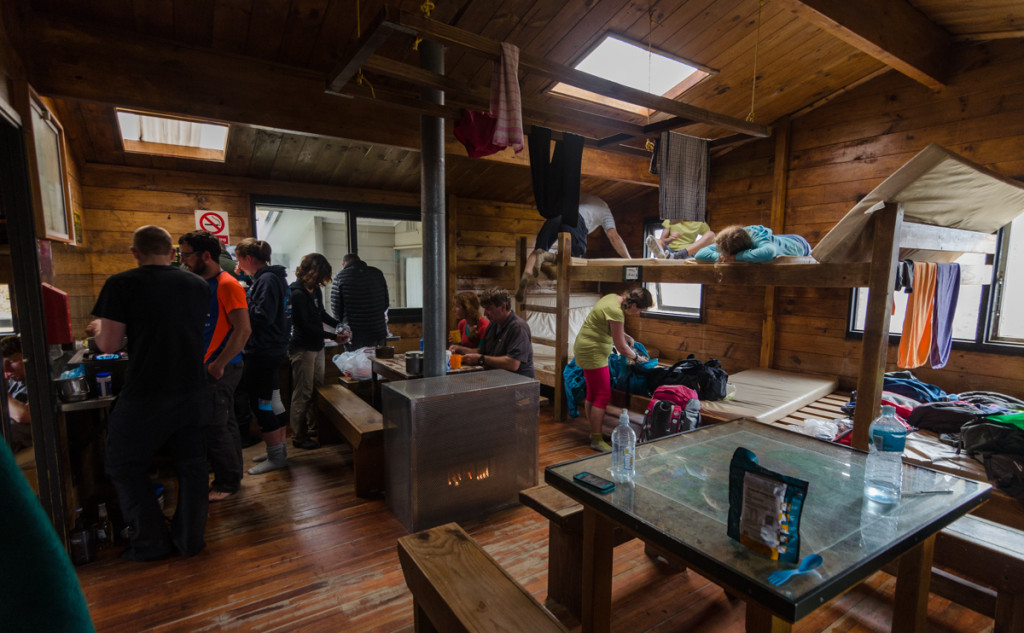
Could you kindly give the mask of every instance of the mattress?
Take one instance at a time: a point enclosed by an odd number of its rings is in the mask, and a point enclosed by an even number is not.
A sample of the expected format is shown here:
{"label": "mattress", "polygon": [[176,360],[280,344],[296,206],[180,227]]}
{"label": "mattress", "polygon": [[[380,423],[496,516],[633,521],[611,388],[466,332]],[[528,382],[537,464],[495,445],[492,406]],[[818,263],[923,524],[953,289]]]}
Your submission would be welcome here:
{"label": "mattress", "polygon": [[729,390],[735,389],[735,393],[729,401],[701,401],[701,414],[722,421],[740,417],[746,417],[762,422],[773,422],[835,391],[838,385],[836,379],[813,376],[771,369],[757,368],[739,372],[729,377]]}

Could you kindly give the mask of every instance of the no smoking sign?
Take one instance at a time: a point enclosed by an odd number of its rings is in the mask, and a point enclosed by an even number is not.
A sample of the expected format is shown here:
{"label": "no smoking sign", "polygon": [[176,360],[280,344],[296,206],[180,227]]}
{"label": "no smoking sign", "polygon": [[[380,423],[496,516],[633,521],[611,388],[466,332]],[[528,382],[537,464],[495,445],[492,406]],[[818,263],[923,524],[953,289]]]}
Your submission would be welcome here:
{"label": "no smoking sign", "polygon": [[214,235],[225,245],[229,245],[229,231],[228,214],[220,211],[202,210],[195,210],[196,226],[197,229],[207,231]]}

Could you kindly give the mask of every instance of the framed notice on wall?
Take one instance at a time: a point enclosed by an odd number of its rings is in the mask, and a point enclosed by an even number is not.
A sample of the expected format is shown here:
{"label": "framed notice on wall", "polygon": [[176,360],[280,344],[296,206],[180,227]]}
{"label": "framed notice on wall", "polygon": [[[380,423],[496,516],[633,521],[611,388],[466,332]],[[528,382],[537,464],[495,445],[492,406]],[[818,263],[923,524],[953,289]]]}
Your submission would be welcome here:
{"label": "framed notice on wall", "polygon": [[75,242],[74,229],[70,205],[70,198],[65,175],[64,131],[43,102],[34,94],[31,101],[33,132],[35,141],[36,159],[46,238],[66,242]]}

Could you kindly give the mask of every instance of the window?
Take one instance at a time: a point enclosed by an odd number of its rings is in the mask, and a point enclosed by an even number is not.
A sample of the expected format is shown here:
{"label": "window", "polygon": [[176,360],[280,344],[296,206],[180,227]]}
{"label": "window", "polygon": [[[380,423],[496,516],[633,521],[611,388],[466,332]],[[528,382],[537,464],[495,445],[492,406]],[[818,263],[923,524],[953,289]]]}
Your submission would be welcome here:
{"label": "window", "polygon": [[123,147],[126,152],[140,153],[224,162],[229,126],[208,121],[193,120],[149,114],[118,109],[117,116]]}
{"label": "window", "polygon": [[[701,316],[702,284],[648,282],[643,285],[652,293],[654,301],[653,307],[648,310],[647,314],[678,317],[695,320],[699,320]],[[651,219],[644,222],[644,239],[651,235],[660,236],[662,229],[661,220]],[[645,257],[653,256],[645,245]]]}
{"label": "window", "polygon": [[[370,205],[347,205],[315,201],[297,204],[258,201],[255,207],[257,237],[271,244],[273,263],[286,266],[290,282],[296,278],[294,272],[304,255],[314,252],[322,253],[331,264],[334,276],[341,270],[343,257],[348,253],[355,253],[369,265],[381,270],[387,282],[390,302],[389,317],[390,321],[422,319],[423,293],[422,228],[418,209],[382,208]],[[330,286],[324,289],[325,304],[330,305]]]}
{"label": "window", "polygon": [[[619,35],[608,34],[575,65],[575,69],[654,95],[675,98],[710,74],[711,70],[662,52],[649,49],[647,45],[637,43]],[[602,104],[645,116],[653,113],[649,109],[593,93],[583,89],[563,83],[558,83],[550,90],[554,93]]]}
{"label": "window", "polygon": [[[1001,231],[991,286],[961,285],[953,325],[954,345],[961,348],[975,348],[986,351],[997,351],[1001,348],[1024,348],[1024,216],[1020,216]],[[868,293],[866,287],[853,290],[850,331],[859,335],[864,330]],[[901,335],[907,304],[907,293],[897,292],[894,296],[895,309],[890,319],[890,335]],[[987,256],[977,253],[967,253],[958,258],[957,263],[964,265],[984,264]]]}

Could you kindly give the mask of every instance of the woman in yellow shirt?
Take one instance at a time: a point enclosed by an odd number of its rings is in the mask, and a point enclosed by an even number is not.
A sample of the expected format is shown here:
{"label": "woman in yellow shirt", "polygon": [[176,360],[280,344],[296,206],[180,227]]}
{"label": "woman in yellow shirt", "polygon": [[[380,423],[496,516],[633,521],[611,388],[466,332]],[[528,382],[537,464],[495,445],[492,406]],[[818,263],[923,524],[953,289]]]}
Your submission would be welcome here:
{"label": "woman in yellow shirt", "polygon": [[586,386],[586,413],[591,429],[591,448],[607,452],[611,447],[603,441],[601,429],[605,411],[611,396],[611,390],[608,360],[613,345],[633,362],[640,356],[633,349],[633,339],[624,332],[625,314],[637,315],[653,305],[652,294],[644,288],[635,288],[620,294],[609,294],[598,300],[581,327],[574,344],[574,353],[576,364],[583,369]]}

